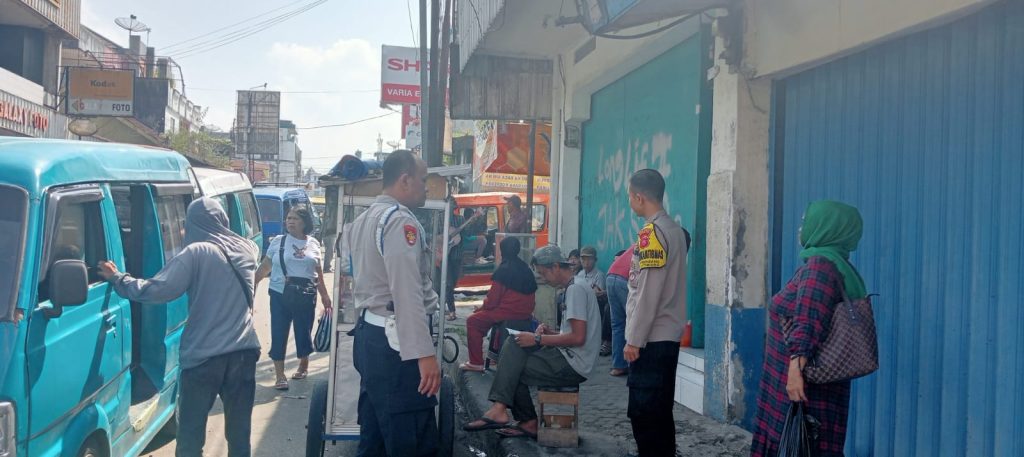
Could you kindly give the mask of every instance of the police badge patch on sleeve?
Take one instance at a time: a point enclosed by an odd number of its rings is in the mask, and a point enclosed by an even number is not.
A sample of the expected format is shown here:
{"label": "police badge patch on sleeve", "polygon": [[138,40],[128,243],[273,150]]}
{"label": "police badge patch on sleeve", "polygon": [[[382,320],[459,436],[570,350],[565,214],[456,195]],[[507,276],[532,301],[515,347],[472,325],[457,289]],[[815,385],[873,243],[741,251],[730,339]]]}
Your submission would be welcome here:
{"label": "police badge patch on sleeve", "polygon": [[417,240],[418,233],[416,228],[413,225],[407,224],[404,227],[404,233],[406,241],[409,246],[413,246],[416,244]]}
{"label": "police badge patch on sleeve", "polygon": [[639,269],[652,268],[660,268],[665,266],[667,261],[667,253],[657,236],[653,223],[647,223],[641,230],[638,235],[637,254]]}

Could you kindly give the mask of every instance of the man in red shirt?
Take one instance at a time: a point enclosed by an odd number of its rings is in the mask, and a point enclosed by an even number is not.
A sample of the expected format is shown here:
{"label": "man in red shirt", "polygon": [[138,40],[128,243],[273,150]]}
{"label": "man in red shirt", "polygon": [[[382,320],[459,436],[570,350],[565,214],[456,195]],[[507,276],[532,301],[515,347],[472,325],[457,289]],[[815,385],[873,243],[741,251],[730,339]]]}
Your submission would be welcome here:
{"label": "man in red shirt", "polygon": [[529,222],[527,213],[522,208],[522,202],[519,196],[514,195],[505,199],[508,204],[509,219],[505,226],[505,233],[525,233],[529,232]]}

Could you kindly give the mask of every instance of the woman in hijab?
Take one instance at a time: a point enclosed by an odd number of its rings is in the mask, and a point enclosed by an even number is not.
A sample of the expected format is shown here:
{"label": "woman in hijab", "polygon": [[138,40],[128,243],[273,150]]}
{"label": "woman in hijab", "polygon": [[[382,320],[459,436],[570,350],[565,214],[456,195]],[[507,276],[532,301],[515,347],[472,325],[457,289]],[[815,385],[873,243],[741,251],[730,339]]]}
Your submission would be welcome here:
{"label": "woman in hijab", "polygon": [[463,370],[480,372],[484,371],[482,350],[483,338],[487,332],[495,323],[507,320],[523,320],[530,319],[535,305],[535,295],[537,284],[532,269],[518,256],[521,248],[519,239],[512,237],[501,240],[500,247],[502,262],[492,275],[492,285],[481,307],[467,318],[467,341],[470,360],[459,367]]}
{"label": "woman in hijab", "polygon": [[770,310],[770,322],[766,342],[766,354],[760,388],[751,455],[776,457],[787,412],[792,402],[804,402],[804,412],[820,421],[817,439],[811,442],[812,454],[818,456],[843,456],[850,394],[850,381],[822,384],[806,384],[801,371],[826,338],[835,306],[843,300],[843,289],[853,301],[866,296],[865,284],[857,271],[849,261],[849,254],[856,249],[862,235],[862,220],[857,208],[834,201],[816,201],[807,208],[799,235],[802,248],[800,255],[804,262],[784,288],[774,296]]}
{"label": "woman in hijab", "polygon": [[151,279],[138,279],[118,271],[116,265],[109,261],[101,262],[98,270],[120,296],[144,304],[165,303],[188,293],[189,316],[182,335],[180,349],[180,366],[182,370],[179,382],[177,456],[201,456],[206,436],[207,417],[217,395],[221,397],[225,415],[225,433],[231,457],[250,455],[251,418],[254,401],[256,364],[261,347],[252,323],[253,286],[259,248],[252,242],[229,231],[226,212],[216,200],[204,197],[191,202],[186,213],[185,248]]}

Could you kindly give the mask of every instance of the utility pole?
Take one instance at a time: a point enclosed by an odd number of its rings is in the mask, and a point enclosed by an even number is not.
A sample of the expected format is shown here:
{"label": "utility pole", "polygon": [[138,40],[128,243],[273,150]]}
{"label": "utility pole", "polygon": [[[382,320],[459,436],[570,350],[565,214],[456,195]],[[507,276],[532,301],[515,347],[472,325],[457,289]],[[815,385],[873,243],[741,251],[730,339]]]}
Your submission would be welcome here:
{"label": "utility pole", "polygon": [[420,104],[421,146],[421,156],[429,165],[428,152],[428,143],[426,136],[429,126],[429,114],[427,109],[429,101],[428,93],[429,89],[427,65],[429,61],[428,56],[428,43],[427,32],[428,28],[427,19],[427,0],[420,0],[419,4],[420,40],[420,64],[419,68],[420,72]]}
{"label": "utility pole", "polygon": [[432,167],[441,165],[441,151],[438,132],[438,126],[443,126],[443,96],[439,89],[439,65],[438,61],[439,51],[438,45],[440,28],[440,0],[431,0],[431,18],[429,60],[427,67],[429,72],[429,99],[432,103],[427,106],[427,115],[430,120],[426,138],[429,154],[425,155],[426,163]]}
{"label": "utility pole", "polygon": [[537,121],[532,119],[530,126],[529,140],[530,144],[528,164],[527,189],[527,193],[526,210],[529,223],[528,224],[527,233],[532,233],[533,215],[533,205],[535,170],[536,139],[537,127]]}
{"label": "utility pole", "polygon": [[254,183],[254,165],[252,149],[253,145],[254,128],[252,116],[253,102],[253,93],[250,89],[248,93],[247,114],[246,155],[246,171],[250,181]]}

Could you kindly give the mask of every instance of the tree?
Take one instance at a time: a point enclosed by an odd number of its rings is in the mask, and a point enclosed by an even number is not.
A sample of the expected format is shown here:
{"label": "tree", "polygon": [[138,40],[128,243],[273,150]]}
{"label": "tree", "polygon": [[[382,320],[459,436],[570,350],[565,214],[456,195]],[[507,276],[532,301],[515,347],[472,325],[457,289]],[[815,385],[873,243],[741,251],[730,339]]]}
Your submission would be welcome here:
{"label": "tree", "polygon": [[171,148],[181,153],[198,159],[217,167],[225,168],[229,166],[230,160],[228,153],[231,149],[231,140],[224,138],[219,138],[204,129],[187,130],[181,129],[169,134],[168,141]]}

